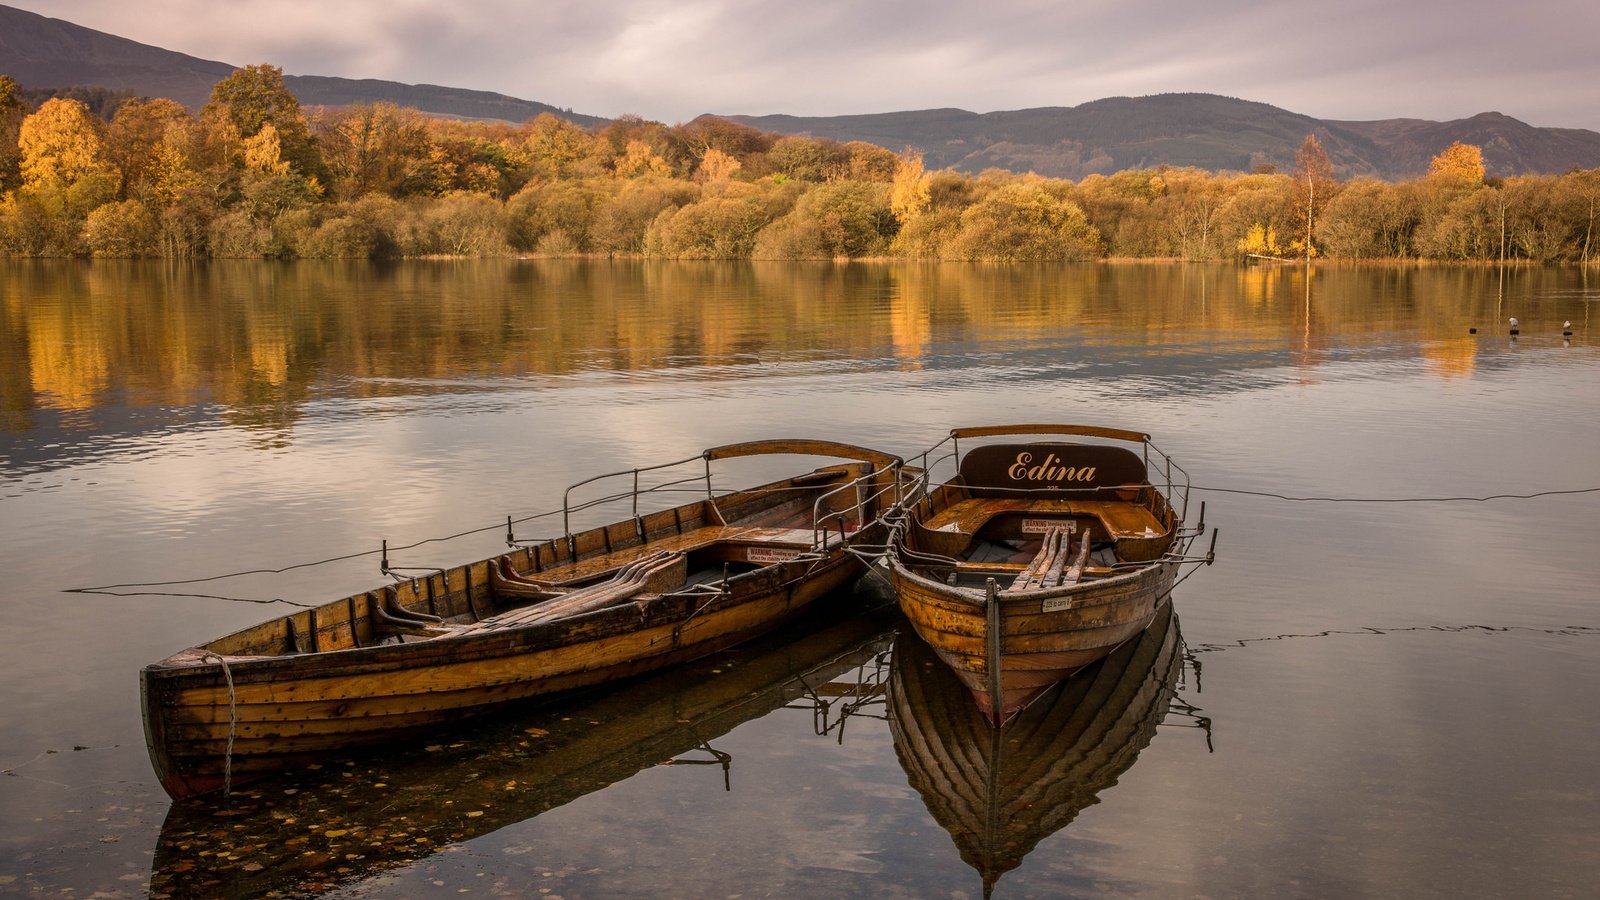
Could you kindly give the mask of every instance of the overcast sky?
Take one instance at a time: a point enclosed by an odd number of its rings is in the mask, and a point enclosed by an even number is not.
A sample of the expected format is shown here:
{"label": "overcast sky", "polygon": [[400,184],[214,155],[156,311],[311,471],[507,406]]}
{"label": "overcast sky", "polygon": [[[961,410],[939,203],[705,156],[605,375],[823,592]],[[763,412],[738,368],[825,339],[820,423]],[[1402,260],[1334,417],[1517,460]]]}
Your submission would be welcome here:
{"label": "overcast sky", "polygon": [[1072,105],[1108,96],[1197,91],[1226,94],[1328,119],[1422,118],[1446,121],[1493,109],[1536,125],[1600,129],[1600,4],[1592,0],[1330,0],[1320,3],[1169,0],[983,0],[979,2],[880,0],[135,0],[2,0],[14,6],[195,56],[238,64],[270,62],[290,73],[366,77],[496,91],[606,117],[630,112],[673,124],[703,113],[829,115],[954,106],[977,111]]}

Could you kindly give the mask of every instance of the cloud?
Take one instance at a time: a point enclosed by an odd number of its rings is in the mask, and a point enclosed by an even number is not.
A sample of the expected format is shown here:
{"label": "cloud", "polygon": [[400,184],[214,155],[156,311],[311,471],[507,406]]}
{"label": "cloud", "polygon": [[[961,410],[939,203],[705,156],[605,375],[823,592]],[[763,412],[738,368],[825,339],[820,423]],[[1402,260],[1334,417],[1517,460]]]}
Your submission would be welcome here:
{"label": "cloud", "polygon": [[443,4],[428,0],[243,0],[225,4],[187,0],[135,5],[109,0],[11,0],[19,6],[192,55],[238,63],[273,62],[291,73],[370,77],[498,91],[602,115],[632,112],[672,123],[707,111],[820,115],[956,106],[979,111],[1076,104],[1106,96],[1195,91],[1222,93],[1327,118],[1455,118],[1493,109],[1542,125],[1600,128],[1591,85],[1600,82],[1600,57],[1586,43],[1600,16],[1586,1],[1532,0],[1515,10],[1478,0],[1449,4],[1399,4],[1384,0],[1331,0],[1315,7],[1226,0],[1210,3],[1062,3],[1025,0],[930,4],[898,0],[823,0],[808,4],[760,0],[617,0]]}

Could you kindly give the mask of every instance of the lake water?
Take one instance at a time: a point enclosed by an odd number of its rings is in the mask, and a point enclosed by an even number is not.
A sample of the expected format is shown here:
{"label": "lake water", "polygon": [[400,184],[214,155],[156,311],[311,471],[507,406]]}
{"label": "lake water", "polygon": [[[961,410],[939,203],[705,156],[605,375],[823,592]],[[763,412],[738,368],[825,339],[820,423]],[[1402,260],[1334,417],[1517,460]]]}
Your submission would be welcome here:
{"label": "lake water", "polygon": [[[1265,495],[1383,501],[1600,489],[1600,273],[1545,269],[1099,265],[1031,267],[506,261],[279,265],[0,261],[0,564],[9,585],[0,613],[0,893],[198,896],[284,894],[343,896],[977,897],[995,877],[994,896],[1591,896],[1600,873],[1596,748],[1600,748],[1600,493],[1434,503],[1292,501]],[[1146,431],[1190,472],[1219,536],[1219,561],[1179,586],[1170,631],[1101,675],[1125,698],[1107,709],[1060,699],[1076,736],[1009,747],[1004,788],[1027,795],[983,827],[931,787],[913,734],[957,747],[972,736],[927,720],[943,674],[917,661],[871,581],[793,628],[720,656],[595,696],[498,715],[479,725],[248,787],[228,803],[170,804],[149,769],[140,720],[139,667],[286,609],[270,600],[320,601],[380,583],[375,558],[181,585],[69,594],[67,588],[170,581],[286,566],[461,532],[559,506],[564,486],[594,474],[690,456],[711,445],[774,436],[818,436],[913,454],[958,425],[1041,421],[1102,424]],[[449,565],[496,551],[493,531],[410,551],[396,564]]]}

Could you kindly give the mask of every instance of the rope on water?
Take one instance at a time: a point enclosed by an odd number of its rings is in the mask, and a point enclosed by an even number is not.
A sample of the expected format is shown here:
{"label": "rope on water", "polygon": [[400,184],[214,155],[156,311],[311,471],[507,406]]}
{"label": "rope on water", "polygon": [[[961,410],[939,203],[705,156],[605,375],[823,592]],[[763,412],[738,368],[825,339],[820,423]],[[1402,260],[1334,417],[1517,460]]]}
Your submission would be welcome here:
{"label": "rope on water", "polygon": [[1600,636],[1600,626],[1572,625],[1557,627],[1517,626],[1500,626],[1476,624],[1462,625],[1448,625],[1438,624],[1386,628],[1366,626],[1355,629],[1334,629],[1305,633],[1288,633],[1261,637],[1236,639],[1222,643],[1210,642],[1188,645],[1191,653],[1195,654],[1245,648],[1248,644],[1296,639],[1342,636],[1366,636],[1398,634],[1412,632],[1462,633],[1468,632],[1487,633],[1525,632],[1529,633],[1564,636]]}
{"label": "rope on water", "polygon": [[[280,603],[308,608],[312,605],[278,598],[268,599],[239,598],[195,593],[187,594],[159,591],[120,591],[129,588],[156,588],[198,584],[250,575],[281,574],[300,569],[408,550],[427,545],[500,530],[511,524],[519,524],[560,514],[559,509],[443,536],[425,538],[409,544],[357,552],[273,568],[260,568],[194,578],[155,582],[118,583],[96,586],[65,588],[62,592],[119,596],[171,596],[216,599],[263,604]],[[1529,493],[1505,493],[1481,496],[1401,497],[1368,497],[1295,496],[1273,492],[1224,487],[1194,485],[1190,490],[1258,497],[1293,502],[1366,503],[1411,503],[1486,502],[1511,499],[1525,500],[1554,496],[1600,493],[1600,487],[1541,491]],[[591,504],[583,504],[576,508],[584,508]]]}
{"label": "rope on water", "polygon": [[1563,490],[1552,490],[1523,494],[1497,494],[1484,496],[1370,498],[1307,496],[1292,496],[1270,492],[1195,485],[1190,490],[1255,496],[1294,502],[1377,503],[1428,503],[1451,502],[1486,502],[1505,499],[1532,499],[1550,496],[1600,493],[1600,487]]}
{"label": "rope on water", "polygon": [[217,653],[207,653],[204,658],[214,658],[220,663],[227,684],[229,696],[229,729],[225,748],[224,796],[231,796],[231,764],[235,738],[237,721],[235,688],[230,669],[226,659]]}

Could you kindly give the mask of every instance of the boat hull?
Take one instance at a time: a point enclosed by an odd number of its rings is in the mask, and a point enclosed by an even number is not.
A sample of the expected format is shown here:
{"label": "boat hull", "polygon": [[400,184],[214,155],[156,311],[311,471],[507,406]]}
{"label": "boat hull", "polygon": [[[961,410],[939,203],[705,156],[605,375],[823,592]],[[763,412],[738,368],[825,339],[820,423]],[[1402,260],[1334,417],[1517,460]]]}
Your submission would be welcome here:
{"label": "boat hull", "polygon": [[992,615],[983,593],[949,586],[924,576],[891,558],[889,573],[903,612],[916,632],[967,687],[986,716],[995,724],[1007,721],[1054,684],[1102,658],[1146,629],[1160,608],[1168,602],[1178,568],[1175,562],[1156,562],[1125,574],[1058,589],[994,594],[999,614]]}
{"label": "boat hull", "polygon": [[155,772],[170,796],[181,799],[315,761],[333,752],[377,744],[430,730],[510,702],[552,695],[645,673],[720,651],[780,625],[820,597],[854,582],[863,564],[852,554],[839,550],[825,557],[781,563],[744,576],[724,596],[664,595],[524,628],[466,632],[418,641],[277,657],[229,657],[194,649],[143,670],[141,680],[147,737]]}

